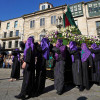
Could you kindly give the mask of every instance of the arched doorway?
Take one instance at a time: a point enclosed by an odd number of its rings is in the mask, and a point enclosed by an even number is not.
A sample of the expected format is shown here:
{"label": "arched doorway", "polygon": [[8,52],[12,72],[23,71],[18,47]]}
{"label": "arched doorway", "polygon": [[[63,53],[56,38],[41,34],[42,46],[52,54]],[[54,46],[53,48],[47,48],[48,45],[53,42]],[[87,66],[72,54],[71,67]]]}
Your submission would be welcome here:
{"label": "arched doorway", "polygon": [[39,36],[40,42],[46,35],[47,30],[43,29],[40,34],[40,38]]}

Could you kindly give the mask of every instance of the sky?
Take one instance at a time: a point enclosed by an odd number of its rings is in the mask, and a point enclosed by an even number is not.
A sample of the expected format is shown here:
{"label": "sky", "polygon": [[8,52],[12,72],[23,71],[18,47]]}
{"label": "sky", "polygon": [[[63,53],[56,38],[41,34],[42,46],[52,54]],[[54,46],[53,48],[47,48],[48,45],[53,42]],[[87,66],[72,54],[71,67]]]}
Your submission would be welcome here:
{"label": "sky", "polygon": [[0,0],[0,20],[3,21],[15,18],[20,17],[25,14],[33,13],[34,12],[39,11],[39,4],[44,2],[48,2],[52,4],[53,4],[54,7],[63,5],[68,4],[70,5],[76,3],[85,1],[84,2],[92,1],[90,0]]}

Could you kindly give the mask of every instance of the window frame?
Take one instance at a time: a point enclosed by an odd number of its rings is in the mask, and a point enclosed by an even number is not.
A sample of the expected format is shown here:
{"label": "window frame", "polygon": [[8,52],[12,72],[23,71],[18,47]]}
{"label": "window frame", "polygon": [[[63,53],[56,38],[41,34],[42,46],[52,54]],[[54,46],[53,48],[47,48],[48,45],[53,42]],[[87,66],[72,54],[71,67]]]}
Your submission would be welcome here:
{"label": "window frame", "polygon": [[18,43],[17,43],[17,47],[16,44],[18,41],[17,39],[15,42],[15,48],[16,48],[18,47]]}
{"label": "window frame", "polygon": [[45,9],[45,5],[42,5],[42,10],[44,10]]}
{"label": "window frame", "polygon": [[[18,21],[16,21],[14,23],[14,28],[17,28],[18,24]],[[17,24],[15,23],[17,22]]]}
{"label": "window frame", "polygon": [[35,20],[31,20],[30,23],[30,28],[34,28],[35,26]]}
{"label": "window frame", "polygon": [[48,10],[50,7],[50,5],[48,5]]}
{"label": "window frame", "polygon": [[[13,37],[13,31],[10,31],[9,36],[9,37]],[[11,33],[12,32],[12,36]]]}
{"label": "window frame", "polygon": [[45,26],[45,18],[41,18],[40,21],[40,27]]}
{"label": "window frame", "polygon": [[[89,17],[98,16],[100,15],[100,4],[99,6],[100,2],[100,1],[95,1],[87,4],[88,9],[88,13]],[[97,5],[97,6],[96,7],[96,5]]]}
{"label": "window frame", "polygon": [[[12,48],[12,41],[9,41],[9,43],[8,48]],[[11,42],[11,46],[10,44]]]}
{"label": "window frame", "polygon": [[46,36],[41,34],[40,37],[40,41]]}
{"label": "window frame", "polygon": [[51,16],[51,25],[56,25],[56,15],[52,15],[54,16]]}
{"label": "window frame", "polygon": [[[96,26],[97,34],[98,35],[100,36],[100,21],[96,21]],[[98,26],[97,24],[98,22],[99,24]],[[99,27],[99,31],[98,33],[98,29]]]}
{"label": "window frame", "polygon": [[[7,36],[7,32],[4,32],[4,38],[8,37]],[[6,34],[6,35],[5,36],[5,34]]]}
{"label": "window frame", "polygon": [[6,28],[7,29],[11,28],[10,27],[10,22],[8,22]]}
{"label": "window frame", "polygon": [[3,45],[4,50],[6,46],[6,42],[4,40]]}
{"label": "window frame", "polygon": [[16,33],[18,31],[18,35],[15,34],[15,36],[19,36],[19,31],[20,30],[16,30]]}

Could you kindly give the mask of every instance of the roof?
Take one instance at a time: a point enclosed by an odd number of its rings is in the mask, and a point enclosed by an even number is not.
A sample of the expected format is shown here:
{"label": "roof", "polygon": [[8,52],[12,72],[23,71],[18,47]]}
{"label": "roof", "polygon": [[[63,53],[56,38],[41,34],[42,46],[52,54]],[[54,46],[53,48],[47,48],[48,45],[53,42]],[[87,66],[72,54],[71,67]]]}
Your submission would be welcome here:
{"label": "roof", "polygon": [[18,17],[6,20],[4,21],[0,21],[3,22],[15,19],[22,18],[22,16],[20,17]]}
{"label": "roof", "polygon": [[97,1],[100,1],[98,0],[91,0],[93,1],[89,1],[85,3],[85,4]]}
{"label": "roof", "polygon": [[45,3],[48,4],[52,5],[53,8],[53,5],[52,4],[48,2],[44,2],[44,3],[40,3],[39,6],[42,4],[46,4]]}
{"label": "roof", "polygon": [[45,13],[57,10],[64,9],[66,8],[64,7],[68,5],[65,5],[67,4],[55,7],[42,10],[38,11],[28,14],[23,15],[22,17],[24,17],[24,18],[28,16],[28,17],[31,16],[39,15]]}

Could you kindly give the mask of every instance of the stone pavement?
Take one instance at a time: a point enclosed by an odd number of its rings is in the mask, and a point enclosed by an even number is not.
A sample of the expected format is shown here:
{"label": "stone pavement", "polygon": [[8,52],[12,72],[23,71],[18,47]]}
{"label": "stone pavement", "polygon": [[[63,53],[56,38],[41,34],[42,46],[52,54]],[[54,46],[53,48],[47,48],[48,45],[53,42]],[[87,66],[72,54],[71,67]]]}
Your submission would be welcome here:
{"label": "stone pavement", "polygon": [[[69,86],[67,87],[66,85],[66,89],[67,89],[65,93],[64,94],[59,96],[59,95],[56,94],[56,89],[55,91],[53,84],[55,83],[52,81],[47,79],[46,82],[46,87],[43,94],[38,97],[28,99],[31,100],[100,100],[100,86],[98,86],[94,84],[89,91],[85,90],[83,92],[79,92],[79,90],[75,87]],[[11,74],[11,69],[4,69],[0,68],[0,100],[18,100],[13,97],[18,94],[19,94],[21,88],[22,82],[22,76],[21,79],[19,81],[9,82],[10,72]],[[21,71],[21,76],[22,74],[22,69]]]}

